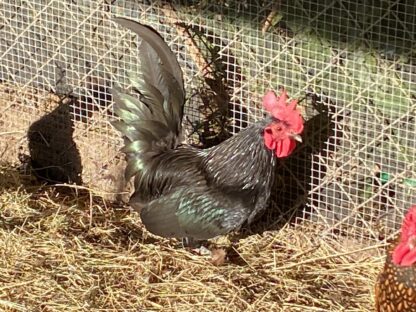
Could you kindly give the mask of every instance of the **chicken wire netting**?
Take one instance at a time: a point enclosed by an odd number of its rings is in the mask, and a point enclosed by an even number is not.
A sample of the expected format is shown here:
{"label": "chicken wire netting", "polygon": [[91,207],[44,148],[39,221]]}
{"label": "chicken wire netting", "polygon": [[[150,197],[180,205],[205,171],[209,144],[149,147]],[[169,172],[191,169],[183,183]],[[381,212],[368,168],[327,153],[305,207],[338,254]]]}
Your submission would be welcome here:
{"label": "chicken wire netting", "polygon": [[0,3],[0,156],[6,162],[26,165],[29,160],[38,173],[50,180],[81,183],[98,189],[111,198],[126,188],[123,179],[124,158],[118,151],[122,141],[109,122],[112,116],[112,101],[109,89],[115,84],[128,88],[126,71],[136,69],[138,39],[130,32],[117,26],[111,19],[115,16],[128,17],[152,26],[160,32],[179,59],[184,75],[188,101],[184,123],[192,143],[199,146],[212,146],[262,117],[261,98],[266,90],[284,86],[291,97],[299,98],[306,121],[304,141],[293,156],[280,163],[277,185],[271,206],[282,211],[295,211],[297,223],[312,221],[323,225],[324,232],[340,233],[364,239],[379,239],[391,234],[400,224],[403,213],[416,199],[416,113],[415,94],[416,66],[415,61],[416,5],[412,0],[392,1],[319,0],[271,1],[188,1],[168,2],[146,1],[74,1],[34,0],[28,1],[4,0]]}

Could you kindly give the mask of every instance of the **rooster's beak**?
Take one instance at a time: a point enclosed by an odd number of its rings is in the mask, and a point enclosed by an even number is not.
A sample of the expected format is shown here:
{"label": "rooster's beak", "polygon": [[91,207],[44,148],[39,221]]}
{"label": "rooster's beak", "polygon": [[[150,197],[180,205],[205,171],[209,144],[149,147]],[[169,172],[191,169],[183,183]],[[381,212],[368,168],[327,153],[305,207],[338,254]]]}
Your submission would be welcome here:
{"label": "rooster's beak", "polygon": [[301,143],[303,142],[301,141],[303,141],[301,136],[297,134],[291,134],[291,136],[290,134],[291,138]]}

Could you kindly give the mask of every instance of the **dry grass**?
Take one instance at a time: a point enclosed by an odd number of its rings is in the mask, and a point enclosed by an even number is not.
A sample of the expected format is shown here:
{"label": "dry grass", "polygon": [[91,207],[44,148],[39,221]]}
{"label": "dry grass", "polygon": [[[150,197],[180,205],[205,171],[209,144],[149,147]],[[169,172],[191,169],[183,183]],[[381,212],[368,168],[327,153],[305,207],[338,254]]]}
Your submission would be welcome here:
{"label": "dry grass", "polygon": [[350,240],[319,238],[319,228],[311,225],[297,228],[287,226],[280,230],[246,237],[231,243],[222,238],[222,244],[228,244],[228,258],[225,264],[216,267],[208,258],[194,254],[183,248],[175,240],[157,239],[144,231],[136,214],[123,207],[109,206],[94,193],[86,190],[69,187],[53,187],[39,185],[33,178],[19,174],[15,169],[0,166],[0,311],[240,311],[372,311],[373,301],[373,284],[383,260],[382,252],[373,246],[366,246]]}

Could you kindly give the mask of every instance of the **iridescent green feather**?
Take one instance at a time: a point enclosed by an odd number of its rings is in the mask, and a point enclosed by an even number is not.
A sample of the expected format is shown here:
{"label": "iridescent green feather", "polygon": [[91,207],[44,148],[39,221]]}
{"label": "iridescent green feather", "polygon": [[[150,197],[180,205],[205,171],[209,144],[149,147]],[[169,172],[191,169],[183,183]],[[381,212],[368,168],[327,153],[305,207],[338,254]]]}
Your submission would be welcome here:
{"label": "iridescent green feather", "polygon": [[138,34],[141,39],[139,50],[140,61],[137,69],[129,71],[127,74],[131,84],[138,94],[131,95],[117,88],[112,89],[114,103],[114,112],[121,119],[112,122],[113,126],[122,133],[125,138],[125,145],[122,150],[128,157],[128,164],[126,170],[126,178],[128,179],[144,170],[150,158],[158,153],[162,153],[167,148],[174,147],[176,143],[176,137],[180,134],[184,99],[183,79],[182,72],[175,56],[159,34],[151,28],[135,22],[118,17],[115,21]]}

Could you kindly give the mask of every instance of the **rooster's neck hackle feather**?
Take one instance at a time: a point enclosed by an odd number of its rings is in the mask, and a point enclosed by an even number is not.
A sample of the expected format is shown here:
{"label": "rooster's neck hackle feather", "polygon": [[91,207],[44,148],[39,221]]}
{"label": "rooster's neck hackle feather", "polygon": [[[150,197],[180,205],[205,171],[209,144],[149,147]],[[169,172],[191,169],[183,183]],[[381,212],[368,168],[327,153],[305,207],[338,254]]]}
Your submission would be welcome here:
{"label": "rooster's neck hackle feather", "polygon": [[401,312],[416,311],[416,266],[402,266],[394,264],[393,259],[393,250],[399,241],[398,239],[388,251],[385,264],[383,269],[376,280],[375,294],[376,312],[382,312],[386,311],[395,312]]}
{"label": "rooster's neck hackle feather", "polygon": [[254,189],[258,187],[262,187],[264,183],[268,183],[271,179],[274,171],[270,169],[275,168],[276,160],[272,151],[265,148],[263,138],[263,132],[266,125],[272,121],[271,117],[258,122],[239,132],[239,134],[232,137],[218,145],[204,152],[206,153],[203,163],[209,175],[209,180],[222,187],[229,188],[241,187],[243,189]]}

